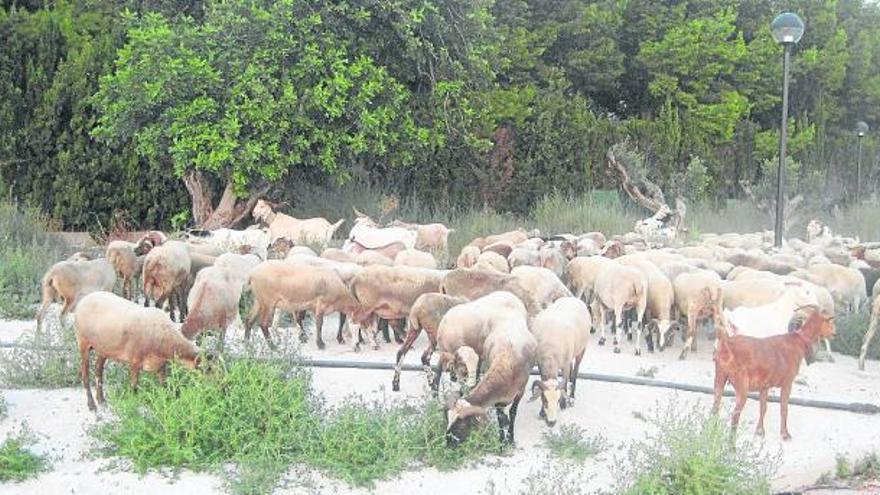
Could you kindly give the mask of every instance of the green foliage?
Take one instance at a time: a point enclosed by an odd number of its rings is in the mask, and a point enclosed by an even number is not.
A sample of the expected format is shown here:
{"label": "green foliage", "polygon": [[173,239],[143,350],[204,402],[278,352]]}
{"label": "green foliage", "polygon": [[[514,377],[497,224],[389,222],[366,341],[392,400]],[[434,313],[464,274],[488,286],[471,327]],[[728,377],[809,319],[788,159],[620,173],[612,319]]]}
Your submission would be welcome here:
{"label": "green foliage", "polygon": [[0,482],[23,481],[36,476],[49,468],[49,464],[45,457],[33,453],[27,450],[27,446],[35,442],[27,430],[23,430],[16,436],[9,436],[0,446]]}
{"label": "green foliage", "polygon": [[68,248],[63,241],[47,233],[47,219],[34,208],[21,209],[8,201],[0,200],[0,292],[3,296],[0,300],[0,316],[8,318],[31,318],[34,314],[34,305],[40,301],[40,286],[43,275],[50,266],[63,257]]}
{"label": "green foliage", "polygon": [[[96,435],[107,445],[103,453],[128,458],[139,472],[161,467],[219,471],[226,475],[231,490],[236,493],[264,493],[271,490],[282,473],[293,463],[301,463],[321,470],[352,485],[368,486],[418,464],[453,470],[492,452],[500,452],[499,434],[494,425],[478,430],[465,444],[455,449],[445,447],[445,413],[435,401],[415,406],[400,406],[351,400],[332,410],[325,409],[310,388],[310,376],[293,362],[257,361],[244,359],[229,365],[228,369],[204,374],[173,365],[165,388],[151,379],[145,380],[137,394],[128,392],[127,383],[109,393],[108,401],[118,420],[97,426]],[[234,469],[223,469],[231,463]]]}
{"label": "green foliage", "polygon": [[643,441],[636,441],[630,446],[627,460],[620,464],[620,470],[616,473],[618,492],[629,494],[690,494],[713,493],[765,494],[770,492],[770,480],[778,467],[779,459],[764,451],[760,445],[744,440],[736,441],[725,420],[718,417],[707,417],[697,411],[703,408],[691,407],[687,413],[678,412],[674,400],[663,410],[657,410],[649,421],[655,430]]}
{"label": "green foliage", "polygon": [[835,472],[836,478],[840,480],[848,480],[873,481],[880,480],[880,456],[876,453],[870,453],[859,459],[853,462],[843,456],[837,456]]}
{"label": "green foliage", "polygon": [[[865,302],[859,312],[838,311],[834,319],[836,330],[836,334],[831,344],[833,350],[846,355],[859,356],[865,334],[869,328],[870,318],[870,302]],[[875,336],[868,350],[867,359],[880,360],[880,347]]]}
{"label": "green foliage", "polygon": [[607,441],[600,435],[590,437],[584,429],[574,424],[565,424],[556,429],[544,431],[544,444],[551,454],[558,459],[582,463],[588,458],[603,452],[607,447]]}

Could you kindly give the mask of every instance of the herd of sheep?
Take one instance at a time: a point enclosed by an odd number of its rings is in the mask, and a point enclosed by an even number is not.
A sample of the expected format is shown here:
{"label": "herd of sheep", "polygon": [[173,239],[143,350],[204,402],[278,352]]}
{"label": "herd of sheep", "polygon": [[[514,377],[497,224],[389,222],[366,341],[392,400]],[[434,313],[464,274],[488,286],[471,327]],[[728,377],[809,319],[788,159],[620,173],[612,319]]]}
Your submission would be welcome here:
{"label": "herd of sheep", "polygon": [[[360,212],[342,248],[326,248],[320,255],[305,245],[326,245],[343,222],[333,224],[321,218],[302,220],[275,211],[275,205],[260,200],[253,214],[265,227],[192,233],[177,241],[158,231],[147,232],[137,242],[111,241],[99,260],[80,254],[52,266],[44,277],[38,323],[42,322],[51,301],[62,300],[62,318],[72,311],[89,408],[96,409],[90,388],[88,355],[95,350],[97,400],[103,402],[103,367],[107,358],[129,364],[132,385],[136,387],[140,370],[157,371],[162,382],[167,361],[178,360],[193,368],[200,368],[200,349],[193,343],[202,332],[217,331],[222,345],[227,327],[240,320],[239,305],[243,292],[252,293],[253,309],[243,319],[246,339],[257,324],[271,346],[270,331],[281,311],[292,313],[305,340],[304,315],[310,311],[316,320],[315,345],[323,350],[323,316],[334,312],[340,314],[337,341],[360,349],[364,343],[379,347],[380,320],[387,322],[400,346],[392,386],[398,391],[402,359],[424,329],[429,343],[421,359],[435,390],[444,371],[469,385],[467,393],[447,400],[448,436],[459,440],[494,407],[505,441],[512,441],[517,407],[526,390],[530,371],[537,364],[541,376],[531,384],[532,400],[542,399],[541,417],[552,426],[560,410],[574,401],[577,374],[592,332],[597,332],[602,346],[610,330],[615,352],[621,352],[625,335],[638,356],[644,343],[649,351],[673,347],[676,332],[682,337],[681,359],[698,346],[700,324],[707,322],[726,334],[764,338],[787,333],[817,307],[826,315],[858,310],[871,293],[879,293],[880,246],[837,236],[816,221],[809,224],[807,240],[788,239],[782,249],[774,249],[767,233],[702,235],[699,242],[682,247],[658,246],[653,239],[634,233],[608,238],[600,232],[543,236],[518,230],[474,239],[454,258],[454,268],[439,267],[435,254],[446,260],[448,228],[440,224],[420,225],[398,222],[382,227]],[[858,366],[863,367],[866,348],[880,316],[877,297]],[[135,303],[134,279],[139,279],[145,305]],[[433,352],[439,352],[439,367],[429,366]],[[111,293],[120,280],[121,297]]]}

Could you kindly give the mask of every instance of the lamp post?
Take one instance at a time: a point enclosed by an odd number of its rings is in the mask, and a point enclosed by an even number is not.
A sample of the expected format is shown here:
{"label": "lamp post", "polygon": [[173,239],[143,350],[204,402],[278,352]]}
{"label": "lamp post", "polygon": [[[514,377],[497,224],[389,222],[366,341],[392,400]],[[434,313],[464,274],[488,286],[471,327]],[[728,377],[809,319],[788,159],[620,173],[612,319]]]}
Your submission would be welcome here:
{"label": "lamp post", "polygon": [[783,184],[786,152],[788,106],[788,96],[790,61],[790,55],[793,45],[801,39],[804,31],[804,23],[795,13],[782,13],[775,18],[770,26],[774,39],[784,47],[783,79],[783,94],[781,132],[779,159],[779,164],[777,174],[777,194],[774,245],[781,248],[783,229]]}
{"label": "lamp post", "polygon": [[863,121],[859,121],[856,125],[857,140],[858,144],[857,163],[857,187],[856,204],[860,203],[861,197],[861,168],[862,146],[861,140],[865,136],[869,129],[869,126]]}

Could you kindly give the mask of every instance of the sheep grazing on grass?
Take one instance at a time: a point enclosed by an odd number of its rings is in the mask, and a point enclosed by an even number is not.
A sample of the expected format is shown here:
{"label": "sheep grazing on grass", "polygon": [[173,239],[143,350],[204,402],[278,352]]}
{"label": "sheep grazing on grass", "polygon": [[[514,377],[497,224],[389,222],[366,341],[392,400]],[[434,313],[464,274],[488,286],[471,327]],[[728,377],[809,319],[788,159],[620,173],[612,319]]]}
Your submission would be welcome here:
{"label": "sheep grazing on grass", "polygon": [[143,268],[144,256],[137,256],[134,251],[138,244],[120,240],[110,241],[106,249],[106,258],[113,266],[116,272],[117,277],[122,280],[122,296],[128,299],[134,300],[133,281],[135,278],[139,278]]}
{"label": "sheep grazing on grass", "polygon": [[96,411],[96,405],[91,392],[89,374],[89,355],[92,350],[96,352],[95,371],[98,403],[104,403],[103,384],[103,373],[106,360],[110,359],[128,364],[130,368],[130,384],[133,389],[137,389],[140,370],[158,372],[160,383],[164,383],[167,361],[179,360],[188,368],[197,368],[200,363],[198,347],[177,330],[168,315],[156,308],[144,308],[135,303],[111,293],[102,291],[89,294],[81,299],[75,319],[75,333],[81,361],[81,379],[86,392],[89,410]]}
{"label": "sheep grazing on grass", "polygon": [[483,351],[480,355],[481,361],[485,363],[487,370],[478,384],[463,398],[450,397],[447,410],[447,443],[455,445],[465,440],[474,426],[487,420],[486,412],[489,407],[495,407],[502,443],[513,444],[515,422],[518,405],[523,396],[536,355],[537,344],[533,335],[529,332],[525,319],[521,314],[509,313],[502,313],[491,319],[489,325],[492,329],[483,341]]}
{"label": "sheep grazing on grass", "polygon": [[606,312],[610,310],[614,318],[614,324],[615,334],[613,343],[615,353],[620,353],[620,344],[624,331],[624,312],[631,309],[636,311],[636,330],[635,355],[641,355],[641,335],[643,319],[647,305],[647,283],[646,278],[638,269],[615,262],[600,271],[595,283],[595,290],[597,306],[597,320],[601,330],[599,345],[604,345],[606,338]]}
{"label": "sheep grazing on grass", "polygon": [[[195,339],[204,331],[210,329],[220,330],[220,344],[221,350],[225,341],[226,330],[233,322],[240,319],[239,307],[243,286],[255,264],[250,268],[242,268],[243,263],[225,258],[223,265],[209,267],[199,272],[187,299],[188,314],[180,329],[181,333],[190,340]],[[223,259],[222,255],[218,260]]]}
{"label": "sheep grazing on grass", "polygon": [[408,317],[408,331],[403,343],[397,353],[395,371],[391,386],[394,391],[399,391],[399,384],[402,361],[420,333],[424,330],[430,342],[421,357],[422,364],[429,370],[430,358],[437,344],[437,338],[440,321],[450,309],[460,304],[467,303],[467,299],[436,293],[427,293],[419,296],[413,304]]}
{"label": "sheep grazing on grass", "polygon": [[[559,408],[565,408],[574,402],[576,390],[576,383],[580,365],[590,338],[591,318],[588,308],[579,298],[565,297],[558,300],[536,316],[532,324],[532,330],[537,340],[537,362],[541,377],[533,382],[531,401],[542,398],[541,415],[549,426],[556,424]],[[557,378],[561,372],[561,381]]]}
{"label": "sheep grazing on grass", "polygon": [[62,261],[53,265],[46,273],[42,280],[42,298],[41,305],[36,315],[37,329],[41,328],[42,322],[50,304],[59,297],[63,303],[60,319],[68,313],[75,310],[80,299],[90,293],[98,291],[112,291],[116,281],[116,274],[113,265],[105,259],[86,261]]}
{"label": "sheep grazing on grass", "polygon": [[[248,282],[254,296],[254,304],[245,323],[245,338],[249,340],[251,329],[257,320],[264,336],[270,346],[274,346],[269,335],[269,324],[276,309],[288,311],[297,315],[297,322],[300,328],[300,338],[303,342],[307,337],[302,319],[305,311],[311,311],[315,314],[316,326],[316,345],[320,350],[325,347],[322,335],[323,321],[324,314],[336,312],[352,315],[359,310],[359,305],[337,272],[330,268],[299,264],[278,260],[271,260],[261,264],[252,271]],[[343,343],[342,332],[344,318],[340,317],[340,322],[337,337],[339,343]]]}

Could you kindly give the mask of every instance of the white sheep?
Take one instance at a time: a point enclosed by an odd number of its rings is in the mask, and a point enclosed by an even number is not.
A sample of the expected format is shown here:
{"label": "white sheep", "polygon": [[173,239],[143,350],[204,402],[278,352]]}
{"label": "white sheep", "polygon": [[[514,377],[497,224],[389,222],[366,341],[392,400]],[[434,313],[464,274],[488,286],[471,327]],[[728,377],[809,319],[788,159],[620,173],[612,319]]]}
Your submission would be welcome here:
{"label": "white sheep", "polygon": [[624,331],[624,312],[631,309],[636,310],[635,355],[641,355],[641,334],[644,314],[647,306],[647,284],[646,277],[637,269],[614,262],[600,271],[595,283],[595,288],[597,307],[597,319],[601,329],[601,336],[599,340],[599,345],[604,345],[606,329],[606,312],[610,310],[613,314],[615,331],[614,342],[614,353],[620,353],[620,341]]}
{"label": "white sheep", "polygon": [[785,334],[789,331],[789,325],[797,310],[806,306],[818,307],[816,295],[808,285],[786,285],[786,290],[775,300],[769,303],[753,307],[741,306],[731,310],[725,308],[724,313],[729,335],[742,335],[759,338]]}
{"label": "white sheep", "polygon": [[690,350],[696,351],[696,343],[697,323],[704,318],[711,317],[716,326],[721,325],[723,297],[720,278],[715,272],[704,270],[699,270],[695,272],[680,274],[673,282],[675,297],[675,302],[678,313],[686,316],[688,324],[687,329],[687,337],[679,359],[684,359]]}

